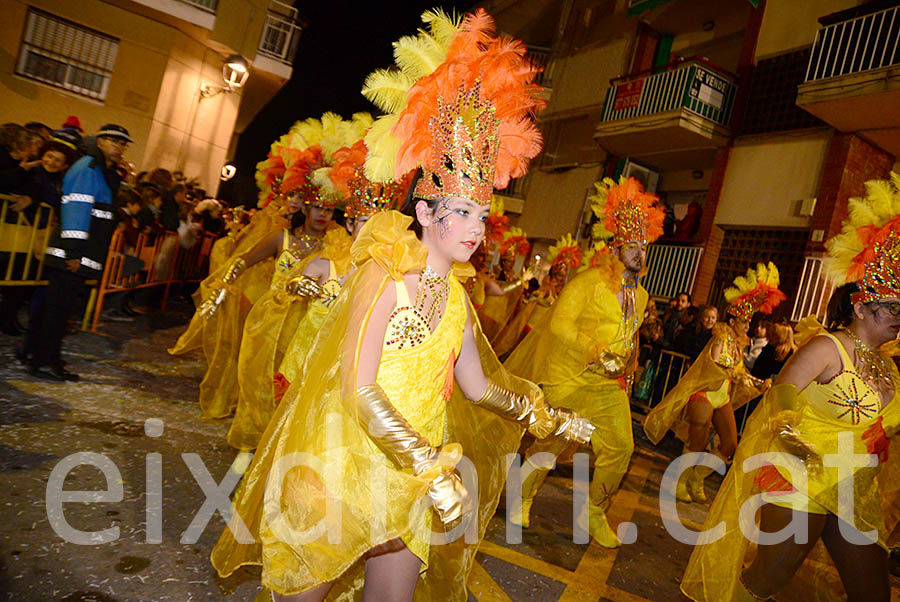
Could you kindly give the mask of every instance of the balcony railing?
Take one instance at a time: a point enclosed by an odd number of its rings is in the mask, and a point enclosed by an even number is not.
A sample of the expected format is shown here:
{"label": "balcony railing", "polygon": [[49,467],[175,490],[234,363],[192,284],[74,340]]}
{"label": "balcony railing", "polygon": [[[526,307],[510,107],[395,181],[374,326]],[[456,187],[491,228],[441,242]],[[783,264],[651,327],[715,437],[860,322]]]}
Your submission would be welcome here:
{"label": "balcony railing", "polygon": [[900,5],[895,7],[830,25],[821,29],[817,32],[805,78],[806,82],[848,75],[900,64]]}
{"label": "balcony railing", "polygon": [[299,20],[297,12],[292,6],[273,0],[270,4],[264,28],[258,49],[260,54],[264,55],[290,66],[293,62],[302,29],[298,24]]}
{"label": "balcony railing", "polygon": [[528,46],[527,51],[527,55],[534,63],[543,67],[543,71],[535,78],[535,83],[542,86],[551,87],[550,61],[552,57],[552,49],[535,46]]}
{"label": "balcony railing", "polygon": [[606,122],[645,116],[681,109],[685,109],[722,126],[727,126],[730,120],[737,87],[733,76],[701,59],[691,59],[667,65],[662,72],[654,73],[647,72],[613,80],[607,92],[601,121]]}
{"label": "balcony railing", "polygon": [[703,248],[698,246],[683,246],[653,243],[649,245],[647,251],[647,261],[648,271],[642,280],[644,287],[653,296],[672,298],[681,292],[690,292],[694,285],[702,256]]}
{"label": "balcony railing", "polygon": [[827,304],[834,290],[834,285],[823,278],[822,269],[822,257],[805,257],[804,264],[791,316],[791,320],[796,322],[811,314],[818,317],[820,321],[824,321]]}
{"label": "balcony railing", "polygon": [[220,0],[178,0],[185,4],[190,5],[210,13],[215,14],[217,9],[218,1]]}

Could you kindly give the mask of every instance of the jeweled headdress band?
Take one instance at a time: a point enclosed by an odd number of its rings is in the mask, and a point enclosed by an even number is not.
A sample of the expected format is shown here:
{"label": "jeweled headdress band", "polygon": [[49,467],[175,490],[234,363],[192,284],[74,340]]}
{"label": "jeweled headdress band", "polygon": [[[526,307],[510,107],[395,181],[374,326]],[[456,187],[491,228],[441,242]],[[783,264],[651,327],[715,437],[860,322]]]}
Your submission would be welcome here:
{"label": "jeweled headdress band", "polygon": [[747,274],[736,278],[733,286],[726,289],[724,295],[729,304],[727,313],[735,317],[749,322],[755,313],[771,314],[775,307],[786,299],[786,295],[778,288],[780,284],[780,275],[775,265],[771,261],[767,265],[760,263],[754,268],[748,269]]}
{"label": "jeweled headdress band", "polygon": [[900,233],[892,231],[886,239],[873,245],[874,261],[867,265],[864,275],[858,282],[859,291],[851,296],[852,303],[868,303],[887,298],[900,298]]}
{"label": "jeweled headdress band", "polygon": [[480,98],[481,87],[479,82],[469,90],[459,88],[455,99],[448,104],[439,98],[439,112],[429,123],[432,139],[432,167],[423,167],[423,176],[416,185],[415,193],[417,197],[430,200],[450,196],[464,197],[482,205],[491,204],[498,146],[497,133],[500,123],[490,102]]}
{"label": "jeweled headdress band", "polygon": [[609,178],[605,178],[600,182],[595,182],[595,193],[589,197],[594,214],[599,220],[592,229],[592,236],[596,239],[610,239],[610,246],[621,246],[630,242],[639,242],[645,245],[657,239],[663,232],[664,211],[657,206],[658,196],[645,192],[639,181],[632,177],[621,177],[618,183]]}

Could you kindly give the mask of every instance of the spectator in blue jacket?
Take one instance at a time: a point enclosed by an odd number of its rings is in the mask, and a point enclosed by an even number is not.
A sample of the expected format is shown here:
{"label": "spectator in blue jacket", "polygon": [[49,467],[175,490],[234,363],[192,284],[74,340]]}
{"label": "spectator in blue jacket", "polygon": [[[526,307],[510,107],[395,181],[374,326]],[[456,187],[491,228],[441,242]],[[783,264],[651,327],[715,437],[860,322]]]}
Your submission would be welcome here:
{"label": "spectator in blue jacket", "polygon": [[78,380],[78,375],[65,369],[61,360],[61,345],[67,321],[77,301],[85,293],[85,279],[99,279],[102,275],[110,241],[116,225],[114,199],[121,181],[117,168],[127,147],[132,141],[127,130],[119,125],[107,124],[98,131],[93,145],[88,144],[88,154],[80,159],[68,170],[63,181],[59,231],[55,233],[48,246],[44,274],[48,282],[44,304],[33,307],[29,332],[25,342],[25,354],[30,364],[29,373],[33,376],[57,381]]}

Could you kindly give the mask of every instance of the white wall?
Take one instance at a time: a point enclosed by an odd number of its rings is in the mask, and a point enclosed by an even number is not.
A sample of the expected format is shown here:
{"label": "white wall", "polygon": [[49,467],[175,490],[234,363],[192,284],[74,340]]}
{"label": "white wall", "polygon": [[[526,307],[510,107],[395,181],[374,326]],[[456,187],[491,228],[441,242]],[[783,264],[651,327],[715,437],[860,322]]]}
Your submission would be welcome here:
{"label": "white wall", "polygon": [[749,225],[783,227],[809,227],[811,218],[797,215],[799,201],[817,196],[824,164],[831,135],[831,131],[817,131],[800,135],[792,134],[741,139],[736,142],[730,156],[715,222],[720,225]]}
{"label": "white wall", "polygon": [[820,27],[818,19],[823,16],[862,4],[859,0],[767,0],[756,51],[757,60],[762,59],[812,45],[816,32]]}

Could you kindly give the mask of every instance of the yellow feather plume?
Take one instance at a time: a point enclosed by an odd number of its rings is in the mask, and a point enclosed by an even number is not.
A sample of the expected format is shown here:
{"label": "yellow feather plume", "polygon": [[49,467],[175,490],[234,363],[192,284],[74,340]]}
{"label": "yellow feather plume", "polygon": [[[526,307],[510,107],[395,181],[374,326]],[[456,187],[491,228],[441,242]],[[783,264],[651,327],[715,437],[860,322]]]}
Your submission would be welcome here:
{"label": "yellow feather plume", "polygon": [[394,137],[391,133],[391,129],[397,124],[398,114],[391,114],[379,117],[367,133],[365,137],[365,142],[368,149],[364,169],[366,177],[373,182],[384,182],[392,180],[394,176],[394,163],[402,141]]}
{"label": "yellow feather plume", "polygon": [[363,95],[385,113],[398,113],[405,109],[407,104],[407,93],[414,81],[406,74],[400,70],[378,69],[366,77],[362,91]]}
{"label": "yellow feather plume", "polygon": [[377,120],[366,136],[366,144],[368,151],[365,167],[365,176],[374,182],[384,182],[394,179],[394,166],[402,141],[395,139],[389,131],[396,125],[399,113],[405,109],[407,104],[407,93],[416,80],[433,72],[444,60],[450,45],[460,28],[460,19],[437,9],[425,12],[421,18],[427,29],[420,29],[415,36],[405,36],[393,44],[395,61],[399,69],[378,69],[366,78],[362,92],[365,97],[387,114]]}

